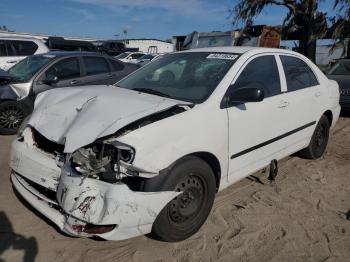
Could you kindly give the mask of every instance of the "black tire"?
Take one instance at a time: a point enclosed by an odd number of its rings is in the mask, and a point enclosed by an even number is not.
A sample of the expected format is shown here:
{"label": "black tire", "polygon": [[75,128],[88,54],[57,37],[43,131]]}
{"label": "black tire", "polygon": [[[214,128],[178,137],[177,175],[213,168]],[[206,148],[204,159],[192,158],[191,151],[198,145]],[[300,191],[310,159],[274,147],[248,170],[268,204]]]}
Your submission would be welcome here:
{"label": "black tire", "polygon": [[309,145],[309,146],[301,151],[300,150],[300,155],[305,158],[310,159],[317,159],[322,156],[326,149],[328,142],[329,136],[329,132],[330,124],[328,119],[324,114],[319,121],[315,129]]}
{"label": "black tire", "polygon": [[24,106],[20,103],[15,101],[6,101],[1,103],[0,104],[0,135],[11,135],[16,134],[23,121],[29,114],[29,110]]}
{"label": "black tire", "polygon": [[214,201],[216,190],[216,185],[214,173],[210,166],[203,160],[194,156],[190,156],[182,159],[173,166],[168,173],[161,177],[158,181],[154,182],[150,185],[146,185],[147,190],[157,191],[162,190],[182,191],[184,192],[167,204],[158,215],[153,225],[150,237],[169,242],[181,241],[195,234],[205,222],[211,210]]}

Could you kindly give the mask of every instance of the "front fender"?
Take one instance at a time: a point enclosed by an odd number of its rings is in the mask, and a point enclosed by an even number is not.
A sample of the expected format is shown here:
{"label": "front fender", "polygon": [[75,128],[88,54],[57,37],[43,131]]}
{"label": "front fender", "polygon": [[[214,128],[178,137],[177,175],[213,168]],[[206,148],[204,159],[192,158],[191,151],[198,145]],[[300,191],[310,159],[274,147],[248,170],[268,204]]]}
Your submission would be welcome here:
{"label": "front fender", "polygon": [[158,121],[135,130],[117,139],[119,141],[135,148],[136,153],[133,165],[153,173],[157,173],[166,168],[179,159],[187,155],[199,152],[208,152],[214,155],[219,161],[222,172],[222,178],[227,176],[228,156],[228,131],[227,116],[225,110],[212,110],[204,108],[200,110],[192,109],[192,110]]}

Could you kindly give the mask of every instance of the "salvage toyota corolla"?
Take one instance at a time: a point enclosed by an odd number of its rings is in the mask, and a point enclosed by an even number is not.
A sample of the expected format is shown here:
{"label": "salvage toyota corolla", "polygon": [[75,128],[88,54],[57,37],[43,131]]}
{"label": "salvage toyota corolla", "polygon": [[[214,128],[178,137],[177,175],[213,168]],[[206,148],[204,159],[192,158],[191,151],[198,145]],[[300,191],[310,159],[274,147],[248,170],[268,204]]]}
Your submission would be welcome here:
{"label": "salvage toyota corolla", "polygon": [[37,97],[34,112],[21,128],[12,145],[11,165],[12,171],[11,178],[14,188],[36,209],[53,222],[64,232],[71,235],[84,237],[97,236],[111,240],[118,240],[149,233],[154,237],[167,241],[183,240],[197,232],[208,216],[213,204],[215,193],[260,169],[270,165],[271,174],[276,174],[277,160],[299,151],[306,158],[317,159],[325,152],[330,130],[339,118],[339,89],[337,83],[328,79],[315,65],[302,55],[289,51],[276,49],[228,47],[199,49],[169,54],[136,71],[113,86],[96,86],[65,88],[47,91]]}

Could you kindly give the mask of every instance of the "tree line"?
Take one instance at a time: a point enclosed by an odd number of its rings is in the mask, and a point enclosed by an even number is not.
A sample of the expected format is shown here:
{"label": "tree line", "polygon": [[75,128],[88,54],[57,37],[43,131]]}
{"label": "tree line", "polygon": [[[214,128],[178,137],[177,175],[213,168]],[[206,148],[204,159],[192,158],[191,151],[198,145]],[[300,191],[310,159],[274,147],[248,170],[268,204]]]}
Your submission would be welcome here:
{"label": "tree line", "polygon": [[337,15],[330,17],[328,16],[327,12],[319,10],[319,3],[324,0],[238,0],[236,4],[230,9],[231,18],[234,25],[237,25],[241,23],[249,23],[264,10],[270,6],[282,6],[286,8],[288,12],[283,22],[283,35],[286,36],[292,32],[297,33],[299,44],[298,51],[314,61],[315,61],[316,49],[316,40],[330,34],[332,38],[341,40],[350,37],[350,0],[333,0],[332,6],[333,10],[337,12]]}

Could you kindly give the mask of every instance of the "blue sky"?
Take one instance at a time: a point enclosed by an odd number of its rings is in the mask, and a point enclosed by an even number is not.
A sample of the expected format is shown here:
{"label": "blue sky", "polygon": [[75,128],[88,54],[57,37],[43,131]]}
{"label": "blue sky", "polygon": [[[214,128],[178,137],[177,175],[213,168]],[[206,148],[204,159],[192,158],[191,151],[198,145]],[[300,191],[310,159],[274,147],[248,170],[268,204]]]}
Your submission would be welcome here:
{"label": "blue sky", "polygon": [[[235,0],[0,0],[0,25],[5,25],[12,30],[20,32],[42,33],[69,36],[84,36],[113,39],[119,33],[119,38],[123,38],[123,28],[128,30],[127,38],[152,38],[167,39],[174,35],[188,34],[193,31],[210,31],[217,30],[222,31],[229,30],[233,28],[229,18],[229,8],[234,5]],[[284,7],[270,7],[255,19],[255,24],[265,24],[274,25],[281,24],[287,11]],[[320,9],[333,13],[332,8],[333,0],[323,0],[320,5]]]}

